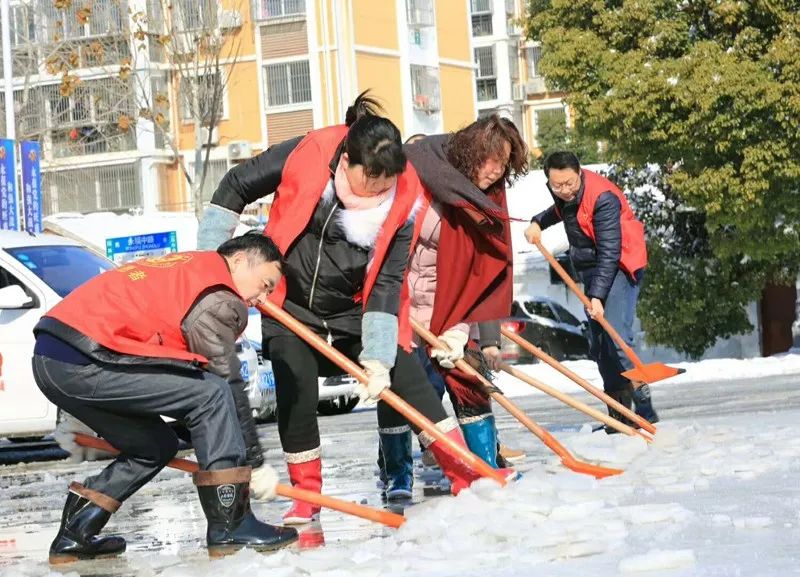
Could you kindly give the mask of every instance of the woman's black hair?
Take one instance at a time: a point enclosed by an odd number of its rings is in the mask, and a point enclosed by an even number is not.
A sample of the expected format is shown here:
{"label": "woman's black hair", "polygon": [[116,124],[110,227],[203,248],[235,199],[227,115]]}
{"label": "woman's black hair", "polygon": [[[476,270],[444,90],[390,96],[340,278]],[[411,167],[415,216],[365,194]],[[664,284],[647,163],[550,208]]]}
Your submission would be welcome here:
{"label": "woman's black hair", "polygon": [[362,165],[366,177],[393,176],[403,173],[407,160],[403,151],[400,130],[388,119],[378,115],[384,110],[376,100],[368,95],[368,90],[361,93],[347,110],[345,122],[349,129],[343,148],[348,155],[350,165]]}

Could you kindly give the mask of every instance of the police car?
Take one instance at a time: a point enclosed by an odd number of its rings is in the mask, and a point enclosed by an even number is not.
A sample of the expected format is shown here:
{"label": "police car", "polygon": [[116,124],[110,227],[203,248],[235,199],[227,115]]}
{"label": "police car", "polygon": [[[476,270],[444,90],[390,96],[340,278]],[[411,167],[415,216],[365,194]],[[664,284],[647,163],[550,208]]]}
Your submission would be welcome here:
{"label": "police car", "polygon": [[[14,440],[40,438],[55,430],[59,411],[41,393],[34,381],[31,366],[31,358],[34,344],[33,327],[48,310],[78,286],[94,276],[115,267],[111,261],[75,241],[51,234],[32,234],[21,232],[0,230],[0,436]],[[256,352],[245,339],[240,339],[237,348],[242,374],[249,391],[258,389],[261,376]],[[251,395],[251,407],[261,409],[261,403],[256,401]]]}

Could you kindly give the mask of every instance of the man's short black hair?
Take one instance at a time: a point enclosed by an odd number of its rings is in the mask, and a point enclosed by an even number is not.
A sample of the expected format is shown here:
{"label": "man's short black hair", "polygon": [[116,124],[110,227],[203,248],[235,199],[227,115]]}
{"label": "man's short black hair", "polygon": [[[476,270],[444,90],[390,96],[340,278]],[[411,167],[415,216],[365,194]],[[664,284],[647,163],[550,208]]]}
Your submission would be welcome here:
{"label": "man's short black hair", "polygon": [[580,163],[576,154],[569,151],[557,151],[548,155],[545,160],[543,168],[545,174],[548,178],[551,169],[563,170],[564,169],[571,169],[580,174]]}
{"label": "man's short black hair", "polygon": [[236,253],[242,251],[246,252],[248,257],[251,261],[256,263],[269,262],[275,262],[282,265],[283,258],[279,249],[273,240],[259,231],[251,231],[241,236],[232,238],[219,246],[216,252],[225,257],[231,257]]}

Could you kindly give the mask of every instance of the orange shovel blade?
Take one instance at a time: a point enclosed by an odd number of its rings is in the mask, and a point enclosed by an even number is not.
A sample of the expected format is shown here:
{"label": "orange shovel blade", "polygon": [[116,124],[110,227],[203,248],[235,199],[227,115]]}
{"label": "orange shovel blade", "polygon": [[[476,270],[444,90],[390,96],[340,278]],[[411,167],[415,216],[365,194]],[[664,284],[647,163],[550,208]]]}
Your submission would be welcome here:
{"label": "orange shovel blade", "polygon": [[686,372],[686,369],[671,367],[661,363],[651,363],[623,372],[622,375],[630,380],[648,383],[652,383],[669,378],[682,373]]}
{"label": "orange shovel blade", "polygon": [[598,479],[606,478],[607,477],[621,474],[625,471],[619,469],[609,468],[580,461],[579,461],[573,457],[562,458],[562,464],[567,468],[576,472],[593,476]]}

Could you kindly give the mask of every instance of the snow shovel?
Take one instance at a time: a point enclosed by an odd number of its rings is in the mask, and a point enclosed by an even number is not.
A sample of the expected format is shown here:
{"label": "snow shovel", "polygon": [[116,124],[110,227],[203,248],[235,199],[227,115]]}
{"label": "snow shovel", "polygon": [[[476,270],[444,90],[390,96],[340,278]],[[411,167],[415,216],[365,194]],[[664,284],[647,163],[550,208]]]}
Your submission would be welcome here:
{"label": "snow shovel", "polygon": [[[552,434],[529,418],[526,414],[501,393],[475,369],[462,358],[455,363],[456,368],[467,374],[474,376],[481,382],[487,393],[530,431],[535,435],[550,449],[561,458],[562,464],[566,467],[576,472],[589,475],[599,479],[623,473],[621,469],[614,469],[592,464],[577,460]],[[430,331],[415,320],[411,319],[412,328],[423,340],[433,347],[448,350],[447,345],[441,341]]]}
{"label": "snow shovel", "polygon": [[[325,507],[368,520],[380,523],[393,528],[399,528],[405,521],[404,517],[395,513],[375,509],[310,491],[281,484],[277,484],[276,493],[281,496]],[[111,444],[100,438],[80,433],[74,433],[76,443],[82,446],[106,451],[114,455],[120,454]],[[199,470],[199,466],[196,462],[180,458],[172,458],[167,466],[193,474]]]}
{"label": "snow shovel", "polygon": [[[653,383],[683,373],[685,369],[671,367],[661,363],[644,364],[632,348],[625,342],[614,328],[603,316],[594,319],[598,322],[606,332],[623,351],[633,364],[635,368],[622,373],[628,380],[649,383]],[[578,297],[587,309],[592,309],[590,301],[560,264],[546,248],[539,242],[534,243],[553,268],[567,285]]]}
{"label": "snow shovel", "polygon": [[[408,421],[427,433],[436,440],[441,442],[445,448],[452,455],[481,476],[491,478],[503,486],[507,484],[506,479],[496,470],[465,448],[455,443],[443,433],[429,420],[396,394],[389,389],[385,389],[380,395],[380,399],[392,407]],[[262,312],[270,316],[285,326],[318,351],[342,369],[364,384],[368,383],[369,378],[363,369],[344,355],[307,327],[295,319],[288,313],[270,301],[256,307]]]}
{"label": "snow shovel", "polygon": [[557,399],[594,419],[599,421],[621,433],[631,436],[640,436],[650,444],[653,439],[648,435],[637,430],[602,412],[587,405],[527,374],[520,370],[505,363],[500,363],[500,369],[511,375]]}
{"label": "snow shovel", "polygon": [[620,403],[569,369],[561,363],[519,335],[506,329],[501,329],[502,335],[523,348],[532,354],[541,361],[547,364],[567,377],[600,400],[616,410],[625,417],[652,435],[656,433],[656,427],[648,421]]}

